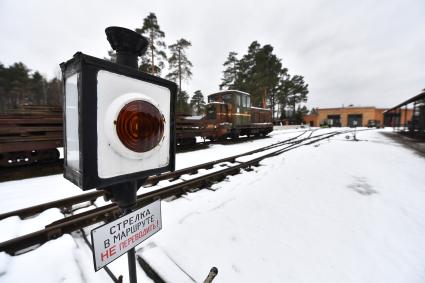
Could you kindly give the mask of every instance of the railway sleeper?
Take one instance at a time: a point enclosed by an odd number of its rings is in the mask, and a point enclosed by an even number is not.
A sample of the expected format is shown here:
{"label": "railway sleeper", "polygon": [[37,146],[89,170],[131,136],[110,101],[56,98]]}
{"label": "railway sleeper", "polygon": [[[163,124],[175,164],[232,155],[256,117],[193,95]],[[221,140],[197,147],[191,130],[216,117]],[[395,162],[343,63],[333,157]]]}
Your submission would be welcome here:
{"label": "railway sleeper", "polygon": [[170,196],[160,199],[162,200],[160,201],[170,202],[176,200],[178,197],[174,195]]}
{"label": "railway sleeper", "polygon": [[191,192],[195,192],[200,190],[209,188],[216,182],[214,182],[210,180],[207,179],[200,181],[197,187],[192,190],[191,191]]}
{"label": "railway sleeper", "polygon": [[235,175],[239,173],[239,170],[235,171],[233,170],[231,171],[217,175],[211,178],[215,183],[221,182],[225,180],[229,175]]}
{"label": "railway sleeper", "polygon": [[198,191],[203,189],[203,187],[201,186],[196,186],[198,187],[194,187],[187,190],[188,192],[193,193],[197,192]]}
{"label": "railway sleeper", "polygon": [[90,201],[86,202],[80,203],[76,205],[66,206],[61,208],[61,213],[66,214],[71,214],[81,209],[89,207],[93,205],[94,203],[94,201]]}
{"label": "railway sleeper", "polygon": [[73,211],[73,207],[72,205],[70,206],[64,206],[60,208],[60,212],[63,214],[71,214]]}
{"label": "railway sleeper", "polygon": [[144,183],[142,186],[144,188],[152,187],[157,185],[159,182],[159,180],[157,179],[153,180],[149,180],[149,181]]}
{"label": "railway sleeper", "polygon": [[62,230],[59,228],[54,228],[56,229],[52,229],[52,230],[47,232],[47,239],[50,240],[56,239],[63,235]]}
{"label": "railway sleeper", "polygon": [[228,171],[228,175],[232,175],[232,176],[240,174],[240,168],[235,168],[235,169],[230,171],[229,173]]}
{"label": "railway sleeper", "polygon": [[173,182],[181,178],[181,175],[180,175],[167,179],[169,182]]}
{"label": "railway sleeper", "polygon": [[249,166],[244,168],[245,171],[250,172],[254,170],[250,165]]}

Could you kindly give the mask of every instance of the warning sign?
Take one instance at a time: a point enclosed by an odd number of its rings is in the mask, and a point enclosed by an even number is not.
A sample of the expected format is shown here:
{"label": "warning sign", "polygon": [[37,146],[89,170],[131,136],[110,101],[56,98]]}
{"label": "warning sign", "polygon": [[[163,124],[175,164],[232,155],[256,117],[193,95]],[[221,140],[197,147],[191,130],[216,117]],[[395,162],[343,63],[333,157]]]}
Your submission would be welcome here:
{"label": "warning sign", "polygon": [[101,226],[91,231],[91,234],[93,246],[95,269],[97,271],[125,253],[129,250],[142,242],[157,232],[162,229],[161,216],[161,207],[160,200],[158,200],[142,208],[111,222]]}

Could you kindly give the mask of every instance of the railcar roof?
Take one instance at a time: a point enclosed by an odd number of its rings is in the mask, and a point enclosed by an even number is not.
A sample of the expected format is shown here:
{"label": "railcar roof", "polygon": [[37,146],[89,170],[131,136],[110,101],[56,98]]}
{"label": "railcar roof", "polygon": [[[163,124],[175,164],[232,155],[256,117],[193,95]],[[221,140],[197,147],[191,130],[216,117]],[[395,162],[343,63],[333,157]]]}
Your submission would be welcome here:
{"label": "railcar roof", "polygon": [[236,90],[223,90],[225,91],[221,91],[208,95],[208,97],[210,96],[219,95],[217,94],[233,93],[237,93],[250,96],[250,94],[242,91]]}

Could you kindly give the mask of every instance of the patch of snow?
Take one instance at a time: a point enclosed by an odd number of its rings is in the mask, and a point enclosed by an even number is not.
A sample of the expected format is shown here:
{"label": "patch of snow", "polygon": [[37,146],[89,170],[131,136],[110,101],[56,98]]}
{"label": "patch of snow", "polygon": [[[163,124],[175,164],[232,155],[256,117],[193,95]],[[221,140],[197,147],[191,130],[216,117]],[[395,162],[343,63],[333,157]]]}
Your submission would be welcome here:
{"label": "patch of snow", "polygon": [[44,211],[35,217],[29,218],[22,220],[18,216],[13,216],[0,221],[0,231],[3,231],[0,234],[0,242],[6,241],[13,238],[17,237],[34,232],[39,230],[44,229],[44,227],[52,222],[63,218],[63,214],[56,208],[52,208]]}
{"label": "patch of snow", "polygon": [[4,182],[0,183],[1,198],[0,199],[0,213],[2,213],[18,209],[63,198],[75,195],[81,194],[82,192],[78,187],[63,178],[62,174],[40,177],[17,181]]}
{"label": "patch of snow", "polygon": [[[80,271],[76,262],[75,253],[76,246],[73,239],[70,235],[65,235],[56,240],[47,242],[42,248],[17,256],[11,257],[1,252],[2,258],[6,257],[8,262],[6,271],[0,278],[1,282],[67,282],[71,283],[86,282],[86,279]],[[0,270],[3,268],[0,264]],[[3,259],[0,263],[3,264]]]}
{"label": "patch of snow", "polygon": [[[334,137],[261,161],[259,166],[212,185],[210,189],[185,194],[175,201],[162,201],[163,230],[138,246],[138,253],[165,278],[174,278],[169,282],[190,282],[191,278],[202,283],[212,266],[219,268],[216,282],[425,282],[424,264],[425,260],[425,189],[425,160],[411,150],[405,148],[380,133],[393,129],[357,131],[358,142],[345,138],[346,134]],[[65,235],[44,245],[33,251],[14,257],[0,252],[0,282],[111,282],[104,271],[94,272],[91,252],[80,237]],[[81,193],[79,189],[59,175],[12,182],[0,183],[0,211],[5,211]],[[231,145],[212,145],[207,149],[177,154],[177,169],[245,152],[302,134],[305,129],[278,129],[267,138]],[[41,227],[60,216],[57,208],[25,220],[13,217],[0,221],[0,240],[3,241]],[[108,265],[115,275],[124,275],[124,282],[128,280],[127,257],[123,256]],[[138,279],[142,282],[152,282],[138,266]],[[317,129],[313,135],[342,130],[338,129]],[[184,178],[193,178],[213,171],[200,170],[197,175],[185,175]],[[149,190],[170,185],[170,181],[162,181]],[[104,201],[100,199],[95,204],[104,205]]]}

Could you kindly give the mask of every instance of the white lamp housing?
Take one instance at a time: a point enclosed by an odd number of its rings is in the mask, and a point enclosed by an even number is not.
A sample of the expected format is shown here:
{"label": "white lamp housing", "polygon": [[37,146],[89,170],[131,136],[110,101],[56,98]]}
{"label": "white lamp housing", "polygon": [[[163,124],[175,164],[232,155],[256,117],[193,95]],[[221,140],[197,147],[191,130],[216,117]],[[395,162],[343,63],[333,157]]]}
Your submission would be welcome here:
{"label": "white lamp housing", "polygon": [[[103,60],[80,53],[76,53],[72,59],[61,65],[64,81],[64,141],[65,149],[64,176],[84,190],[95,188],[100,188],[123,182],[142,179],[152,175],[174,170],[175,162],[175,106],[177,87],[175,83],[139,71],[133,68]],[[157,112],[161,118],[161,136],[156,136],[158,141],[146,150],[140,151],[128,146],[119,135],[117,122],[118,117],[125,107],[135,101],[144,102]],[[121,128],[128,132],[129,138],[141,139],[150,131],[142,117],[150,117],[148,113],[133,113]]]}

